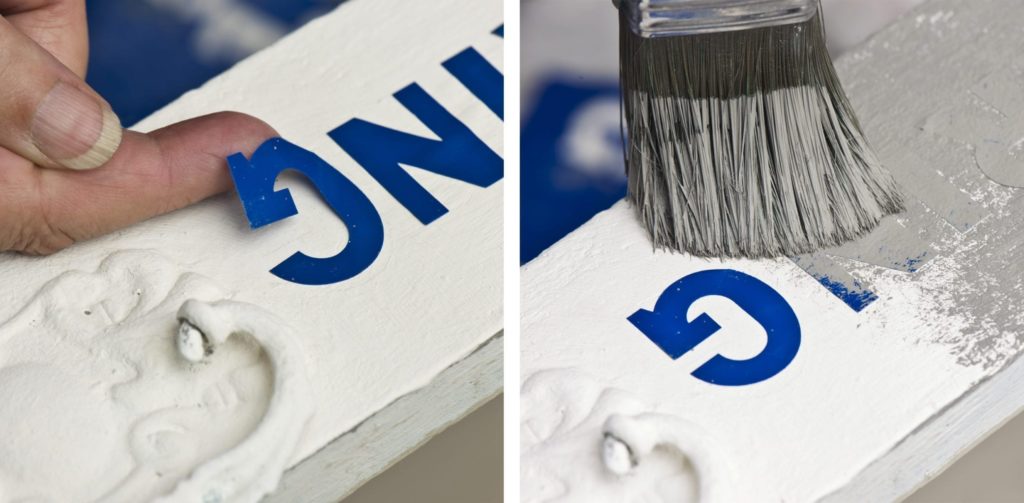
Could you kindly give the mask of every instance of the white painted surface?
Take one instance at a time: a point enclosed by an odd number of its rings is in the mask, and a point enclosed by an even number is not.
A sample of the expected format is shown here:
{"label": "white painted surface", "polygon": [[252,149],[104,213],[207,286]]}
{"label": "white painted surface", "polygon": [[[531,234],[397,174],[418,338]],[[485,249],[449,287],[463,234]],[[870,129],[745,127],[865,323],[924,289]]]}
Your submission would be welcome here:
{"label": "white painted surface", "polygon": [[334,503],[347,496],[406,456],[412,454],[425,442],[474,411],[476,407],[500,393],[503,380],[503,335],[491,339],[464,359],[455,363],[433,379],[429,385],[403,396],[298,464],[285,473],[280,488],[265,499],[263,503],[290,503],[296,501],[307,503]]}
{"label": "white painted surface", "polygon": [[276,488],[283,472],[290,460],[313,412],[313,405],[308,377],[305,371],[308,356],[304,351],[300,339],[283,320],[255,305],[226,300],[210,303],[188,299],[177,312],[180,327],[177,338],[203,338],[206,354],[201,363],[211,362],[218,349],[224,349],[230,338],[244,339],[259,346],[271,369],[273,384],[268,404],[256,428],[241,442],[223,454],[193,469],[185,481],[179,482],[171,493],[158,498],[158,502],[170,503],[178,501],[215,501],[256,502]]}
{"label": "white painted surface", "polygon": [[[524,381],[521,392],[522,421],[520,426],[522,499],[526,501],[557,501],[565,503],[610,502],[693,502],[705,484],[714,485],[711,501],[734,501],[730,481],[732,472],[717,449],[718,442],[706,432],[689,423],[683,423],[682,434],[685,440],[654,448],[653,441],[644,446],[635,438],[649,432],[637,418],[651,411],[652,405],[633,393],[603,384],[593,375],[571,369],[553,369],[535,373]],[[622,473],[609,463],[607,448],[609,431],[628,444],[631,468]],[[682,430],[674,425],[657,433],[676,433]],[[676,416],[659,415],[673,423],[681,422]],[[640,423],[640,428],[622,428],[624,422],[628,427]],[[613,421],[620,423],[611,428]]]}
{"label": "white painted surface", "polygon": [[[123,316],[109,315],[110,306],[131,306],[136,282],[171,290],[168,278],[203,276],[220,289],[203,291],[209,301],[229,298],[258,305],[280,316],[296,331],[305,349],[315,411],[289,464],[302,460],[400,397],[429,384],[443,369],[462,359],[501,331],[502,182],[485,189],[413,169],[413,176],[449,208],[450,213],[425,227],[326,136],[327,132],[354,117],[430,138],[434,135],[390,96],[415,81],[500,154],[503,123],[441,66],[441,62],[472,45],[500,70],[502,40],[489,33],[502,23],[501,2],[353,0],[151,116],[138,126],[145,130],[216,110],[237,110],[257,116],[273,125],[285,138],[318,154],[362,189],[381,213],[385,228],[384,250],[373,265],[354,279],[330,286],[310,287],[284,282],[267,271],[297,250],[313,256],[334,255],[346,241],[344,226],[308,185],[286,176],[277,185],[290,188],[301,214],[256,232],[249,230],[239,202],[229,194],[44,258],[0,255],[0,320],[8,320],[27,305],[45,282],[66,272],[77,281],[60,295],[44,298],[43,325],[5,325],[4,342],[16,336],[41,341],[68,341],[3,346],[0,390],[18,389],[25,401],[8,400],[2,414],[5,433],[0,469],[0,500],[8,502],[12,479],[27,487],[58,487],[77,500],[96,498],[118,478],[111,466],[130,471],[132,458],[114,447],[130,440],[123,430],[101,428],[102,434],[65,416],[79,410],[93,417],[104,405],[104,394],[73,393],[74,386],[87,386],[102,368],[91,368],[89,353],[73,352],[85,332],[72,330],[84,309],[110,316],[89,318],[96,333],[121,330],[166,347],[128,351],[114,360],[124,365],[168,351],[174,356],[174,312],[191,292],[150,312],[145,330],[122,325]],[[207,438],[195,458],[167,460],[175,471],[142,488],[156,494],[167,491],[200,462],[240,441],[255,425],[268,401],[266,362],[254,367],[248,396],[233,406],[245,412],[221,417],[220,434]],[[171,395],[171,386],[128,376],[119,376],[141,387],[146,406],[130,403],[116,413],[126,421],[158,404],[179,409],[195,398]],[[92,272],[116,250],[152,250],[180,266],[166,273],[138,254],[120,264],[119,275]],[[96,476],[77,470],[83,485],[61,482],[73,472],[55,469],[40,480],[23,469],[75,458],[74,454],[91,453],[89,461],[71,465],[95,468]],[[14,361],[35,361],[47,370],[40,375],[9,374]],[[188,390],[213,385],[220,376],[196,375]],[[61,362],[65,381],[53,375],[55,362]],[[419,435],[436,431],[425,425]],[[31,427],[19,423],[34,417]]]}
{"label": "white painted surface", "polygon": [[[605,385],[632,391],[657,407],[653,411],[669,413],[698,424],[719,440],[719,447],[737,472],[738,500],[777,499],[808,501],[818,498],[891,447],[944,404],[954,400],[982,375],[981,369],[960,366],[946,346],[915,343],[922,326],[933,323],[939,331],[955,332],[960,324],[954,317],[934,321],[934,312],[914,308],[923,295],[919,289],[900,288],[896,302],[880,301],[859,316],[790,262],[707,262],[679,255],[653,254],[630,208],[621,203],[584,226],[530,264],[523,270],[523,372],[526,377],[539,370],[563,367],[576,368],[602,379]],[[802,324],[803,342],[796,360],[777,377],[753,386],[726,389],[699,381],[688,375],[717,351],[735,359],[757,354],[757,332],[744,330],[748,322],[724,300],[711,299],[691,312],[707,312],[726,329],[694,351],[673,362],[625,319],[639,308],[651,308],[662,291],[678,279],[698,270],[731,267],[768,282],[792,304]],[[873,280],[880,290],[896,290],[898,276],[893,272],[885,285],[883,274]]]}
{"label": "white painted surface", "polygon": [[[936,474],[1022,407],[1024,399],[1012,391],[1023,369],[1015,362],[1024,343],[1024,318],[1018,309],[1024,289],[1019,223],[1024,215],[1024,193],[1015,187],[1022,164],[1015,147],[1024,131],[1024,81],[1021,77],[1024,10],[1010,0],[931,0],[840,61],[838,67],[871,141],[913,200],[909,211],[859,243],[815,258],[871,286],[881,298],[861,313],[852,310],[791,261],[709,261],[652,252],[630,209],[622,203],[597,217],[523,268],[523,379],[552,368],[570,368],[592,375],[602,386],[632,392],[656,412],[680,417],[706,430],[736,475],[734,501],[886,501],[899,499]],[[724,328],[678,361],[671,360],[626,320],[637,309],[650,309],[665,288],[692,272],[721,268],[743,271],[769,284],[791,304],[802,325],[802,345],[793,363],[774,378],[754,385],[728,389],[697,380],[689,374],[716,353],[741,360],[764,346],[764,331],[723,298],[702,299],[688,314],[707,313]],[[558,401],[530,411],[524,400],[523,418],[555,426],[574,405]],[[586,494],[594,487],[583,481],[590,461],[580,461],[577,471],[561,478],[565,495]],[[532,487],[525,466],[524,501],[546,501]],[[908,262],[927,251],[917,273],[907,273]]]}

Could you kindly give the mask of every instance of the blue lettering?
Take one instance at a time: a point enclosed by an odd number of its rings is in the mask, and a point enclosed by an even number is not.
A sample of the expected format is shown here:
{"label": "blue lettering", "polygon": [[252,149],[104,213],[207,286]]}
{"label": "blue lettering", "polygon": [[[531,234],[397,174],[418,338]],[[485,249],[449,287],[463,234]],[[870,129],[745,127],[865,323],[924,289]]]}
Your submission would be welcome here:
{"label": "blue lettering", "polygon": [[399,164],[410,165],[481,187],[488,187],[503,178],[503,160],[461,122],[416,84],[412,84],[395,94],[395,98],[441,139],[436,140],[417,136],[357,119],[350,120],[327,134],[363,167],[422,223],[426,226],[448,212],[447,208],[409,175]]}
{"label": "blue lettering", "polygon": [[687,321],[687,310],[700,298],[713,295],[727,297],[764,327],[768,340],[766,347],[759,355],[747,360],[733,360],[720,355],[715,356],[692,373],[694,377],[713,384],[728,386],[750,385],[771,378],[787,367],[796,356],[800,343],[800,325],[794,311],[782,296],[765,283],[749,275],[733,270],[708,270],[686,276],[665,290],[659,298],[653,311],[639,310],[627,319],[672,359],[678,359],[717,332],[722,327],[704,312],[692,321]]}
{"label": "blue lettering", "polygon": [[500,118],[503,118],[503,104],[504,82],[502,74],[477,51],[473,48],[467,48],[441,65],[458,80]]}
{"label": "blue lettering", "polygon": [[248,160],[241,154],[234,154],[228,158],[229,167],[250,225],[255,229],[293,216],[299,213],[288,189],[274,191],[274,184],[279,174],[288,169],[294,169],[310,180],[333,211],[341,218],[348,230],[348,242],[338,254],[328,258],[316,258],[297,252],[271,270],[273,274],[288,281],[308,285],[322,285],[340,282],[356,276],[372,264],[382,249],[384,236],[383,224],[380,215],[367,197],[346,177],[315,154],[280,138],[274,138],[262,144]]}

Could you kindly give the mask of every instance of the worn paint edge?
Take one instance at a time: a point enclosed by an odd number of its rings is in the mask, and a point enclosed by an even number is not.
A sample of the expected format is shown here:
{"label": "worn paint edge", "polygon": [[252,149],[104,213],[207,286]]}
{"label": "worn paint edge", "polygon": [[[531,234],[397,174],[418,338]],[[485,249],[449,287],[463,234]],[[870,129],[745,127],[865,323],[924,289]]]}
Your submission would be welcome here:
{"label": "worn paint edge", "polygon": [[[1018,353],[997,373],[984,376],[970,386],[966,392],[942,407],[915,427],[883,453],[865,465],[839,486],[814,499],[823,503],[836,503],[872,501],[902,501],[949,469],[961,458],[1024,411],[1024,396],[1019,391],[1019,383],[1024,382],[1024,353]],[[902,15],[886,27],[877,31],[859,45],[863,48],[921,14],[931,12],[930,2],[924,2]],[[858,52],[856,48],[838,61],[838,65],[843,66]],[[915,272],[920,262],[912,259],[907,263],[908,272]]]}
{"label": "worn paint edge", "polygon": [[333,503],[350,495],[365,483],[386,470],[446,429],[501,393],[503,384],[503,329],[486,340],[465,357],[449,366],[432,379],[426,386],[399,397],[285,472],[278,490],[263,499],[263,503],[290,503],[295,501]]}

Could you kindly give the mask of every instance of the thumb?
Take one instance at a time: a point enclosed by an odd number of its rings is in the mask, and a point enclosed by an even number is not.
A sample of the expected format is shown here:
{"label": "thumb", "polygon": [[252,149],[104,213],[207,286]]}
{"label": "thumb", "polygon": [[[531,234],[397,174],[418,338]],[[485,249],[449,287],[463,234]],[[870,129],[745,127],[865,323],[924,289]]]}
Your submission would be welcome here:
{"label": "thumb", "polygon": [[221,112],[184,121],[147,134],[126,131],[123,144],[114,157],[101,169],[87,171],[39,170],[40,210],[47,218],[51,239],[40,240],[42,252],[60,249],[74,242],[101,235],[143,220],[184,207],[229,189],[231,180],[226,161],[227,156],[240,151],[249,156],[264,140],[278,135],[270,126],[256,118],[239,113]]}
{"label": "thumb", "polygon": [[0,145],[42,167],[87,170],[103,165],[113,156],[122,139],[122,129],[119,120],[109,105],[79,77],[27,36],[11,25],[9,21],[0,17],[0,115]]}

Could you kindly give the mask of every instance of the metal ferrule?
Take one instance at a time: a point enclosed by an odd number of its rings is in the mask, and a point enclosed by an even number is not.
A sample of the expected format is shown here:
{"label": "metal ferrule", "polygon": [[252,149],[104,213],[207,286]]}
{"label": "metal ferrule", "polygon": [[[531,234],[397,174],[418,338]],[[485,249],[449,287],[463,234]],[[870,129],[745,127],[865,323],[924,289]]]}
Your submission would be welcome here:
{"label": "metal ferrule", "polygon": [[667,37],[742,30],[804,22],[816,14],[819,0],[613,0],[614,5],[624,12],[633,32],[644,38]]}

